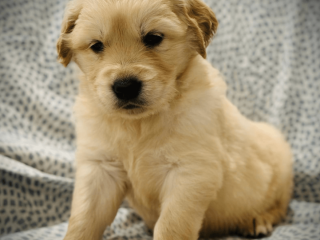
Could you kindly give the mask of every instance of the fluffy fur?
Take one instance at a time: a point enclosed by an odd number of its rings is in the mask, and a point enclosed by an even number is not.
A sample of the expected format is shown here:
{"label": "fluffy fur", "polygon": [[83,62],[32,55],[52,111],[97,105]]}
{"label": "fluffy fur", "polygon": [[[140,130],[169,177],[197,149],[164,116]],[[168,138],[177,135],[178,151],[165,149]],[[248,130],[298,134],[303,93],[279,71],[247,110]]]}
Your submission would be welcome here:
{"label": "fluffy fur", "polygon": [[[226,86],[219,73],[205,59],[205,50],[218,26],[214,13],[200,0],[72,0],[68,5],[57,46],[60,62],[66,66],[73,59],[82,71],[79,94],[75,106],[77,142],[76,165],[76,181],[68,230],[65,240],[99,240],[107,226],[111,224],[123,199],[127,198],[133,208],[137,211],[154,234],[156,240],[198,239],[199,234],[206,236],[235,233],[254,236],[271,233],[272,227],[285,216],[292,188],[292,160],[290,148],[279,131],[267,124],[249,121],[226,98]],[[115,80],[130,75],[137,76],[143,83],[140,108],[126,109],[119,105],[111,87]],[[163,33],[164,38],[160,45],[150,49],[143,45],[142,37],[150,31]],[[90,47],[96,41],[103,42],[104,50],[96,54]]]}

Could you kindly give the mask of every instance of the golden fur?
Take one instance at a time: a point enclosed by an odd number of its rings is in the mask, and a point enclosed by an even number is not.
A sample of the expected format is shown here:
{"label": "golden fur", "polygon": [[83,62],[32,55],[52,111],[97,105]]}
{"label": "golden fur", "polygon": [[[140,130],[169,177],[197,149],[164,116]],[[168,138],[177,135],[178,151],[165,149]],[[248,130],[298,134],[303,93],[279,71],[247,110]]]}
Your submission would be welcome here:
{"label": "golden fur", "polygon": [[[242,116],[226,97],[226,86],[219,73],[205,59],[205,50],[218,26],[214,13],[200,0],[72,0],[68,5],[57,45],[60,62],[66,66],[73,59],[82,71],[79,94],[75,106],[77,142],[76,165],[76,181],[68,230],[65,240],[99,240],[107,226],[111,224],[121,203],[125,197],[144,220],[147,226],[154,231],[154,240],[198,239],[199,234],[208,236],[235,233],[254,236],[270,233],[273,225],[279,222],[285,215],[292,188],[292,164],[290,148],[279,131],[268,124],[253,122]],[[139,108],[129,110],[118,107],[111,86],[115,78],[124,77],[132,74],[137,75],[144,85],[142,96],[146,103]],[[164,34],[163,42],[154,49],[145,48],[140,37],[151,31],[157,31]],[[94,53],[90,47],[95,40],[101,41],[105,47],[101,53]]]}

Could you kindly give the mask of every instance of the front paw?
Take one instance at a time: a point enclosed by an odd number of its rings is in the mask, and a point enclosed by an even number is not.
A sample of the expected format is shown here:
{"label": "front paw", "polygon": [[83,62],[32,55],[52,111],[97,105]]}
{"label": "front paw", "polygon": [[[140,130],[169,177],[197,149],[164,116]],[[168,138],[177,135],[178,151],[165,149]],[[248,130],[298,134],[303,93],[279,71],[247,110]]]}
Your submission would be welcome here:
{"label": "front paw", "polygon": [[198,233],[196,230],[192,232],[192,227],[184,226],[184,227],[179,224],[179,226],[175,227],[177,228],[173,227],[173,224],[163,224],[157,223],[155,227],[153,237],[154,235],[154,240],[197,240],[198,238]]}

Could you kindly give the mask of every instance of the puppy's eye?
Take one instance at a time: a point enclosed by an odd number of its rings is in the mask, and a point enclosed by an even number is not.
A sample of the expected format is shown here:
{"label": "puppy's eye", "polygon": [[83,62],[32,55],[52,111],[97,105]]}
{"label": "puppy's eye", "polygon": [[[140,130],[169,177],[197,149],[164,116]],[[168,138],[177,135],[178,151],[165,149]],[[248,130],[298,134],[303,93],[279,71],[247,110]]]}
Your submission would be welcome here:
{"label": "puppy's eye", "polygon": [[149,33],[143,37],[143,41],[144,45],[150,48],[158,46],[162,41],[164,37],[163,34],[159,33]]}
{"label": "puppy's eye", "polygon": [[92,45],[91,46],[90,48],[96,53],[102,52],[104,48],[104,46],[102,42],[98,41]]}

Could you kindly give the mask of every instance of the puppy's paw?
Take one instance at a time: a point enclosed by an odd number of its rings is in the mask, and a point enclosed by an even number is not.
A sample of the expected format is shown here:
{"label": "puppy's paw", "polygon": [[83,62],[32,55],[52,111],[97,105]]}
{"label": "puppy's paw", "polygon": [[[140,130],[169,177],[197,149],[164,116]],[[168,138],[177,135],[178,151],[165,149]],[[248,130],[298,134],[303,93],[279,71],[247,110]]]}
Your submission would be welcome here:
{"label": "puppy's paw", "polygon": [[273,228],[272,226],[272,222],[267,213],[264,215],[253,218],[250,222],[249,220],[246,225],[247,225],[245,229],[241,229],[243,230],[239,233],[244,237],[249,238],[262,238],[267,236],[271,234]]}

